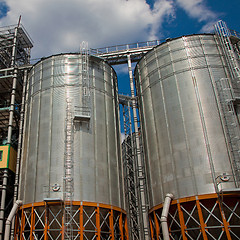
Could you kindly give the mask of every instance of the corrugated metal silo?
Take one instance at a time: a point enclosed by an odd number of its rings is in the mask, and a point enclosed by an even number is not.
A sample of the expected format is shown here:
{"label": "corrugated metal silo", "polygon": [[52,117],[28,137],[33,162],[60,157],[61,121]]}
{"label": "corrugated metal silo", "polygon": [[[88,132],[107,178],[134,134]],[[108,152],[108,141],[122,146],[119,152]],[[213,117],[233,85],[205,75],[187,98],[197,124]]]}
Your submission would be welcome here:
{"label": "corrugated metal silo", "polygon": [[[85,239],[116,237],[124,238],[127,230],[124,208],[121,163],[119,149],[119,137],[117,87],[116,75],[113,69],[104,61],[96,57],[89,56],[88,73],[84,73],[83,64],[83,56],[79,54],[64,54],[49,57],[42,60],[33,66],[29,75],[26,105],[24,143],[22,162],[20,190],[19,199],[23,199],[23,206],[18,213],[20,223],[16,233],[18,237],[42,239],[62,239],[65,231],[69,231],[69,239]],[[84,86],[84,78],[88,74],[90,81],[89,87]],[[71,197],[66,198],[66,192],[72,193]],[[71,178],[65,176],[71,170]],[[70,170],[65,168],[73,163]],[[68,129],[68,123],[72,124],[72,128]],[[69,132],[71,138],[66,137]],[[72,158],[72,162],[67,161]],[[71,189],[67,189],[67,184]],[[68,200],[68,204],[63,200]]]}
{"label": "corrugated metal silo", "polygon": [[229,236],[240,236],[236,226],[237,215],[233,216],[234,209],[239,202],[239,197],[236,192],[238,186],[232,151],[229,145],[224,115],[218,90],[218,82],[231,78],[222,49],[216,36],[208,34],[209,35],[197,35],[185,36],[175,39],[169,40],[155,48],[144,56],[139,62],[135,70],[135,76],[139,101],[145,152],[148,172],[148,181],[150,192],[150,227],[152,231],[152,239],[160,239],[160,220],[164,199],[167,193],[171,193],[175,196],[171,204],[168,221],[171,239],[230,239]]}

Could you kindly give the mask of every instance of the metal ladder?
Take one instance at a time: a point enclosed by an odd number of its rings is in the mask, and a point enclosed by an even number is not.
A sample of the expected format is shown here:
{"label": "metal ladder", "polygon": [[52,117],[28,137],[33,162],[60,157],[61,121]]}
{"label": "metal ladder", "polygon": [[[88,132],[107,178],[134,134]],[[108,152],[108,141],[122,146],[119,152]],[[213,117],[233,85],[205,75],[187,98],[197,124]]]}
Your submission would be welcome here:
{"label": "metal ladder", "polygon": [[218,36],[224,51],[228,65],[230,69],[230,73],[233,80],[235,80],[240,81],[240,72],[239,65],[236,58],[236,54],[233,46],[230,39],[231,34],[225,22],[221,21],[218,21],[216,25],[215,23],[215,32],[216,32]]}
{"label": "metal ladder", "polygon": [[74,194],[74,174],[73,153],[73,121],[71,103],[67,98],[66,118],[65,125],[65,147],[64,176],[64,232],[64,239],[71,240],[75,239],[74,238],[73,229],[73,223],[72,225],[73,219],[73,207],[72,203]]}
{"label": "metal ladder", "polygon": [[82,60],[82,114],[85,115],[90,115],[90,90],[89,71],[89,58],[88,47],[88,43],[84,41],[83,41],[80,47],[80,52]]}
{"label": "metal ladder", "polygon": [[233,160],[233,165],[235,172],[235,178],[239,183],[240,179],[240,131],[239,124],[235,110],[234,103],[236,99],[235,94],[233,87],[238,88],[238,84],[240,80],[240,72],[238,62],[236,57],[239,54],[234,51],[234,47],[230,40],[231,34],[229,30],[226,25],[226,23],[222,21],[218,21],[215,27],[215,31],[219,39],[226,58],[227,64],[229,68],[231,79],[227,78],[222,78],[217,81],[216,82],[221,108],[223,112],[228,140],[232,154]]}
{"label": "metal ladder", "polygon": [[223,113],[227,132],[232,153],[233,157],[233,163],[235,171],[235,173],[237,181],[240,181],[240,151],[239,153],[240,147],[240,133],[239,124],[236,115],[233,102],[234,102],[234,99],[233,90],[231,86],[228,78],[223,78],[218,81],[216,81],[220,101],[222,108]]}

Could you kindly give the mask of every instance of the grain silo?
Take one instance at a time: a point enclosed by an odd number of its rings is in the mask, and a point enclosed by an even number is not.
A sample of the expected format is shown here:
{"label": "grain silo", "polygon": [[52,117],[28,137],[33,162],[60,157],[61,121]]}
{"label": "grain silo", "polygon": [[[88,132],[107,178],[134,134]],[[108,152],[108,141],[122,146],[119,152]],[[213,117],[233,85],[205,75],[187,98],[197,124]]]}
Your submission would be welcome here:
{"label": "grain silo", "polygon": [[[217,35],[209,34],[197,35],[185,36],[174,39],[169,39],[146,54],[138,63],[135,70],[135,76],[140,108],[145,155],[147,165],[148,181],[150,192],[150,226],[152,239],[162,239],[162,231],[160,225],[169,231],[170,239],[239,239],[239,151],[239,124],[236,114],[238,107],[238,61],[232,62],[233,51],[224,46],[228,40],[233,41],[228,37],[223,36],[223,43]],[[168,217],[162,213],[164,202],[169,202],[170,198],[173,199],[170,206]],[[231,66],[235,66],[235,70],[231,70]],[[168,228],[164,227],[167,220]],[[235,44],[239,39],[235,37]]]}
{"label": "grain silo", "polygon": [[117,88],[116,74],[112,68],[102,59],[84,54],[63,54],[44,58],[33,66],[29,74],[27,89],[23,150],[19,197],[23,201],[23,205],[18,212],[15,231],[15,239],[108,239],[124,239],[127,235],[127,226],[124,208],[121,164],[119,148],[119,134]]}

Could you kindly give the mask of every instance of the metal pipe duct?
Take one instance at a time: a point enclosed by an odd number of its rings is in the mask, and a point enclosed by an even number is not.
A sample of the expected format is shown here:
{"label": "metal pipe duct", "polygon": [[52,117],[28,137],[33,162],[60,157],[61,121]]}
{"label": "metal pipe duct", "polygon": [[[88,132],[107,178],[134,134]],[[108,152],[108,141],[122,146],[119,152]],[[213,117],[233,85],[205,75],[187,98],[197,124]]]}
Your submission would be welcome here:
{"label": "metal pipe duct", "polygon": [[18,208],[18,207],[22,205],[22,201],[21,200],[17,200],[13,206],[11,211],[6,221],[5,226],[5,233],[4,240],[8,240],[10,239],[10,235],[11,225],[12,219],[13,219]]}

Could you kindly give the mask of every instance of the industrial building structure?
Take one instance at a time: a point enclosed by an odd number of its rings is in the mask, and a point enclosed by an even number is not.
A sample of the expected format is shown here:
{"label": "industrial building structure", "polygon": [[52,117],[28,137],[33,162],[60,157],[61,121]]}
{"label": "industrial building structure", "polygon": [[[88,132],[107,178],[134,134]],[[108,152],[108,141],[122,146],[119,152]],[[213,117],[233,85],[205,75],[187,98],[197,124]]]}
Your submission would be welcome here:
{"label": "industrial building structure", "polygon": [[[3,230],[6,224],[5,239],[9,239],[11,230],[12,239],[130,239],[134,240],[157,239],[240,239],[240,193],[239,189],[240,173],[239,119],[240,79],[240,38],[236,32],[230,32],[224,22],[220,21],[215,26],[215,34],[201,34],[169,39],[162,43],[153,41],[136,44],[89,50],[86,43],[82,44],[80,53],[72,54],[60,54],[41,59],[35,65],[30,65],[30,50],[33,46],[30,38],[21,25],[2,28],[0,32],[0,58],[1,64],[0,75],[0,125],[1,135],[0,139],[1,177],[0,239],[3,239]],[[111,66],[127,63],[129,74],[129,82],[131,89],[131,96],[118,94],[117,74]],[[119,105],[123,119],[125,138],[121,147],[120,140]],[[137,62],[133,76],[132,62]]]}

